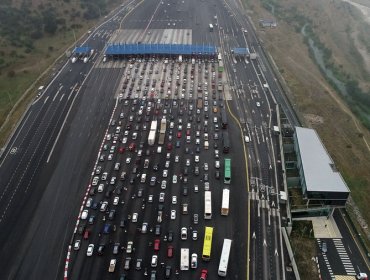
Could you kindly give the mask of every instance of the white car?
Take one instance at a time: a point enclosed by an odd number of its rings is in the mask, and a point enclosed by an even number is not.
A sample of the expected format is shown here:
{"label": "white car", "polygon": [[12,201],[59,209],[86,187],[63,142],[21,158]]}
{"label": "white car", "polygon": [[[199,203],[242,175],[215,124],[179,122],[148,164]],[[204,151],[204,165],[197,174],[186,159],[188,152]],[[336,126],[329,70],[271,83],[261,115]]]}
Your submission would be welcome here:
{"label": "white car", "polygon": [[176,155],[175,158],[175,162],[179,162],[179,155]]}
{"label": "white car", "polygon": [[127,159],[126,157],[126,162],[128,165],[131,161],[131,158],[129,157]]}
{"label": "white car", "polygon": [[94,244],[89,244],[88,246],[86,255],[89,257],[92,256],[94,248]]}
{"label": "white car", "polygon": [[176,210],[171,210],[171,220],[175,220],[176,218]]}
{"label": "white car", "polygon": [[111,161],[113,158],[113,154],[109,154],[108,157],[108,161]]}
{"label": "white car", "polygon": [[119,197],[117,195],[115,198],[114,196],[113,205],[118,205],[119,201]]}
{"label": "white car", "polygon": [[153,255],[152,258],[151,263],[151,267],[157,267],[158,257],[157,255]]}
{"label": "white car", "polygon": [[194,241],[197,240],[198,236],[198,234],[197,230],[193,230],[192,234],[192,238]]}
{"label": "white car", "polygon": [[204,163],[204,170],[207,171],[208,171],[208,163]]}
{"label": "white car", "polygon": [[191,268],[196,269],[197,267],[197,255],[198,254],[194,253],[191,255]]}
{"label": "white car", "polygon": [[73,247],[75,251],[79,250],[80,249],[81,241],[82,240],[76,240],[74,244],[74,247]]}
{"label": "white car", "polygon": [[122,139],[122,143],[125,144],[127,143],[127,137],[125,137]]}
{"label": "white car", "polygon": [[256,102],[256,106],[259,107],[260,107],[260,102]]}
{"label": "white car", "polygon": [[166,179],[165,181],[164,179],[161,183],[161,189],[166,189],[167,183]]}
{"label": "white car", "polygon": [[199,155],[195,155],[195,162],[199,162],[200,158],[199,159]]}
{"label": "white car", "polygon": [[165,178],[167,178],[168,174],[168,170],[164,169],[166,170],[163,170],[163,175],[161,175]]}
{"label": "white car", "polygon": [[97,176],[96,175],[93,179],[92,184],[92,186],[96,186],[97,185],[99,181],[99,177]]}
{"label": "white car", "polygon": [[177,204],[177,196],[172,196],[172,204]]}
{"label": "white car", "polygon": [[173,182],[174,184],[177,183],[177,175],[173,175]]}
{"label": "white car", "polygon": [[186,166],[190,166],[190,159],[186,159]]}
{"label": "white car", "polygon": [[218,161],[215,161],[215,168],[218,169],[220,168],[220,161],[216,160]]}
{"label": "white car", "polygon": [[102,175],[101,180],[105,181],[107,178],[108,173],[106,172],[105,171]]}
{"label": "white car", "polygon": [[183,240],[187,240],[187,228],[186,227],[182,227],[181,230],[181,239]]}
{"label": "white car", "polygon": [[86,207],[89,207],[87,208],[91,207],[93,200],[92,198],[89,198],[86,203]]}
{"label": "white car", "polygon": [[84,210],[81,215],[81,220],[86,220],[88,216],[88,210]]}
{"label": "white car", "polygon": [[133,213],[132,218],[132,222],[135,223],[137,222],[138,218],[138,213]]}
{"label": "white car", "polygon": [[132,253],[133,245],[133,241],[128,241],[126,249],[126,253]]}

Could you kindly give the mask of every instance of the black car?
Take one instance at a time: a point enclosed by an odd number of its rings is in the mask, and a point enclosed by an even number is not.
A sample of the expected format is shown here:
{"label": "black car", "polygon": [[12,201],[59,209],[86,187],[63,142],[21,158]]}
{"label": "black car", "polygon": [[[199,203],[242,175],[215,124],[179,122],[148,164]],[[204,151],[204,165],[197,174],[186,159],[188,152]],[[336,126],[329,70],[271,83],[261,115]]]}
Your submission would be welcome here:
{"label": "black car", "polygon": [[215,177],[216,179],[220,179],[220,172],[218,171],[215,172]]}
{"label": "black car", "polygon": [[183,188],[183,195],[186,196],[188,195],[188,188],[189,187],[185,186]]}
{"label": "black car", "polygon": [[97,254],[100,256],[103,255],[105,247],[105,245],[104,244],[100,244],[97,250]]}
{"label": "black car", "polygon": [[172,269],[171,266],[166,266],[165,273],[165,278],[168,279],[171,277],[171,273]]}
{"label": "black car", "polygon": [[156,225],[155,230],[155,235],[158,235],[158,237],[161,233],[161,226],[160,225]]}
{"label": "black car", "polygon": [[173,240],[173,231],[169,231],[168,234],[168,240],[167,238],[168,242],[172,242]]}

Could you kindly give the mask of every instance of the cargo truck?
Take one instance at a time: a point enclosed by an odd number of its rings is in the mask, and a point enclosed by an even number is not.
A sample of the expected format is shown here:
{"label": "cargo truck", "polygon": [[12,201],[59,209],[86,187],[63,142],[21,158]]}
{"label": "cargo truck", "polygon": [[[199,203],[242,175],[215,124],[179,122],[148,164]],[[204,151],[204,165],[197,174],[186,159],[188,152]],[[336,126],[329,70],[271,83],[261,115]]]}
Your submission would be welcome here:
{"label": "cargo truck", "polygon": [[197,101],[197,109],[202,109],[203,105],[203,100],[200,98],[198,98]]}
{"label": "cargo truck", "polygon": [[165,118],[162,118],[161,123],[160,129],[160,133],[158,143],[159,145],[163,145],[164,143],[166,128],[166,126],[167,122]]}
{"label": "cargo truck", "polygon": [[189,270],[189,248],[181,248],[180,263],[180,270]]}
{"label": "cargo truck", "polygon": [[157,121],[155,120],[151,122],[150,132],[149,133],[148,140],[148,144],[151,146],[153,146],[155,142],[156,133],[157,127]]}

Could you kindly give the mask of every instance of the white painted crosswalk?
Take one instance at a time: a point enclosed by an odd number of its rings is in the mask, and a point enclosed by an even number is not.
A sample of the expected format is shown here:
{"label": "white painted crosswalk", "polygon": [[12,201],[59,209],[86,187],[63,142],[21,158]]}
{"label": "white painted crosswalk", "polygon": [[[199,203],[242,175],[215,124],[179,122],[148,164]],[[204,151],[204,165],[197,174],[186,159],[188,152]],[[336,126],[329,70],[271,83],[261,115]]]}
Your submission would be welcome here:
{"label": "white painted crosswalk", "polygon": [[343,244],[342,239],[333,239],[334,244],[340,258],[347,274],[348,275],[356,275],[353,265],[347,253],[347,251],[344,245]]}

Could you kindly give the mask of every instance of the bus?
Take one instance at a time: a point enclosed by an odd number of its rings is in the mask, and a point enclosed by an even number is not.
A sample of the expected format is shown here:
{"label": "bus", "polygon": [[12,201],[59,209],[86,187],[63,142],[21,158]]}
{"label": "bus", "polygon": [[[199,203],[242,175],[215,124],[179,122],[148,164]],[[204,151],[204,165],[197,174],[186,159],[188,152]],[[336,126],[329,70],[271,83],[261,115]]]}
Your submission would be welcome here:
{"label": "bus", "polygon": [[211,219],[212,217],[212,202],[211,191],[205,191],[204,204],[204,219]]}
{"label": "bus", "polygon": [[227,154],[229,152],[230,146],[229,135],[227,131],[224,131],[222,134],[223,149],[223,153]]}
{"label": "bus", "polygon": [[232,240],[230,239],[224,239],[222,251],[221,255],[220,260],[218,271],[218,275],[222,277],[226,277],[227,273],[228,264],[230,255],[231,246]]}
{"label": "bus", "polygon": [[226,189],[223,189],[222,197],[221,214],[221,215],[226,216],[229,214],[229,204],[230,194],[230,190],[225,188]]}
{"label": "bus", "polygon": [[225,158],[224,161],[224,183],[226,184],[230,184],[231,182],[231,159],[227,158]]}
{"label": "bus", "polygon": [[224,66],[222,61],[223,60],[219,61],[218,66],[218,72],[221,73],[224,71]]}
{"label": "bus", "polygon": [[205,227],[204,242],[203,246],[202,259],[205,261],[209,261],[211,256],[212,239],[213,235],[213,227]]}
{"label": "bus", "polygon": [[209,28],[210,32],[213,32],[213,25],[211,24],[209,24]]}
{"label": "bus", "polygon": [[228,124],[227,119],[227,117],[226,112],[224,108],[222,108],[221,113],[221,124],[223,129],[226,129]]}

